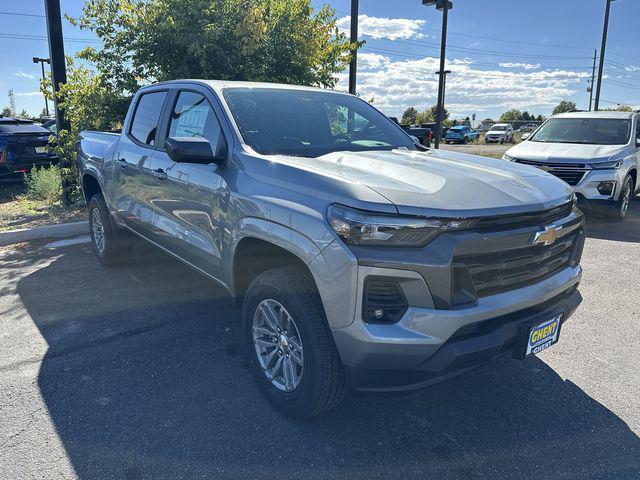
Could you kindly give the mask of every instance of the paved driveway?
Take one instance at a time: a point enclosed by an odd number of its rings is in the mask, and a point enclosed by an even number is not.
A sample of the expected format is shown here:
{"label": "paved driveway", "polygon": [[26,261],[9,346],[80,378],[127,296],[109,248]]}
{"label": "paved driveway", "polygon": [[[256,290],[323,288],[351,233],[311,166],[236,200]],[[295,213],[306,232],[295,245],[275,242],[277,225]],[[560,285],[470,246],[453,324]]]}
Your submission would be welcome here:
{"label": "paved driveway", "polygon": [[54,248],[35,243],[0,250],[0,479],[88,479],[297,478],[544,479],[640,479],[640,270],[640,201],[628,222],[616,225],[592,218],[584,258],[583,305],[563,330],[561,342],[538,357],[521,362],[504,359],[453,380],[409,396],[390,398],[350,398],[341,408],[308,422],[292,421],[275,413],[260,395],[240,353],[237,315],[221,289],[174,261],[154,252],[127,268],[101,269],[86,244]]}

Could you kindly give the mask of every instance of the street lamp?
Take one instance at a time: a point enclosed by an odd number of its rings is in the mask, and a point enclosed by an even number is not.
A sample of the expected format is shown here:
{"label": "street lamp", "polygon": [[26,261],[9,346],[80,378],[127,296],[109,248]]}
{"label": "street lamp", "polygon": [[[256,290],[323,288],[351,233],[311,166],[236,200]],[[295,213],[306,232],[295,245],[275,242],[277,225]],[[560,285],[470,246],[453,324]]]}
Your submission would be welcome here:
{"label": "street lamp", "polygon": [[[50,59],[46,58],[33,57],[33,63],[39,63],[41,64],[42,76],[43,81],[45,80],[45,76],[44,63],[50,64]],[[45,102],[45,109],[46,115],[48,118],[50,114],[49,112],[48,101],[46,95],[44,96]]]}
{"label": "street lamp", "polygon": [[[444,70],[443,91],[442,97],[442,101],[443,117],[444,117],[445,93],[446,93],[446,83],[447,77],[451,72],[451,70]],[[434,73],[437,75],[441,75],[440,74],[441,71],[438,71]],[[444,118],[442,118],[443,123],[444,122]]]}
{"label": "street lamp", "polygon": [[436,119],[436,130],[435,143],[434,147],[438,150],[442,132],[442,125],[443,119],[445,78],[445,59],[448,11],[453,8],[453,3],[449,0],[422,0],[422,4],[426,6],[431,6],[435,5],[437,10],[443,11],[441,39],[440,66],[438,73],[439,74],[438,97]]}

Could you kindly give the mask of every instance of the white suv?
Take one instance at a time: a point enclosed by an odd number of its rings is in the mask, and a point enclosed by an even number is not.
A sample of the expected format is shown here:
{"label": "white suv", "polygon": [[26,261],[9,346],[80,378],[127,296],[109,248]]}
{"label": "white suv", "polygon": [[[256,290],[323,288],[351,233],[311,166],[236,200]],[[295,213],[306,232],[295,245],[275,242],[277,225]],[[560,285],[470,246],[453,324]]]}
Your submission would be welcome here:
{"label": "white suv", "polygon": [[600,112],[575,112],[559,114],[549,119],[530,136],[506,152],[503,158],[507,160],[534,166],[546,171],[571,185],[583,205],[599,207],[621,221],[627,216],[629,205],[639,188],[638,175],[640,168],[640,114],[633,112]]}
{"label": "white suv", "polygon": [[492,125],[489,131],[485,135],[484,142],[487,143],[499,142],[502,143],[509,142],[513,141],[514,130],[511,124],[502,123]]}

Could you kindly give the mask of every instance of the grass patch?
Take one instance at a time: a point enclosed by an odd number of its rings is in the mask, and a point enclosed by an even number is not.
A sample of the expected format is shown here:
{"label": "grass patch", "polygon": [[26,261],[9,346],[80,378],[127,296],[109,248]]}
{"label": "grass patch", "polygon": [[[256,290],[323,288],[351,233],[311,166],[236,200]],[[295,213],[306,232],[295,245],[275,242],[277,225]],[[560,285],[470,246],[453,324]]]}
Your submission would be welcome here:
{"label": "grass patch", "polygon": [[61,173],[59,168],[55,165],[51,165],[46,167],[37,167],[33,169],[25,175],[25,182],[27,189],[27,197],[31,200],[41,202],[48,206],[53,206],[59,204],[61,200],[62,191],[61,184]]}

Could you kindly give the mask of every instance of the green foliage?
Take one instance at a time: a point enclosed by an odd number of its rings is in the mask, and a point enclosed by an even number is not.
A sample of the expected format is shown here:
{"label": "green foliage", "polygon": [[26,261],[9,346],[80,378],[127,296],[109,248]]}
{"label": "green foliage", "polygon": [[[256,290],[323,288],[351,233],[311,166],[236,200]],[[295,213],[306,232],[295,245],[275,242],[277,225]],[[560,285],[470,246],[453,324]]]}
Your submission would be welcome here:
{"label": "green foliage", "polygon": [[575,102],[563,100],[555,107],[552,113],[554,115],[561,113],[573,111],[577,109]]}
{"label": "green foliage", "polygon": [[[432,105],[422,112],[417,115],[416,122],[418,124],[436,122],[437,112],[437,105]],[[449,119],[449,113],[445,107],[443,114],[443,121]]]}
{"label": "green foliage", "polygon": [[416,118],[417,120],[418,113],[417,109],[414,107],[408,107],[403,113],[401,119],[401,124],[406,125],[416,124]]}
{"label": "green foliage", "polygon": [[81,17],[72,22],[95,33],[102,40],[103,46],[99,51],[89,47],[79,56],[92,62],[115,90],[134,92],[141,83],[181,78],[196,78],[263,81],[333,87],[337,80],[336,76],[348,62],[353,45],[336,28],[335,10],[325,5],[315,13],[309,0],[87,0]]}
{"label": "green foliage", "polygon": [[9,106],[5,106],[0,114],[0,116],[5,117],[12,117],[12,111],[10,107]]}
{"label": "green foliage", "polygon": [[52,205],[60,201],[62,192],[61,183],[61,170],[56,166],[52,165],[47,167],[37,167],[33,169],[25,175],[25,181],[27,188],[27,198],[34,200],[41,201],[48,205]]}
{"label": "green foliage", "polygon": [[534,114],[530,114],[526,111],[521,111],[517,109],[511,109],[501,115],[499,119],[499,123],[504,123],[522,121],[536,121],[540,122],[544,121],[545,117],[541,115],[535,116]]}
{"label": "green foliage", "polygon": [[630,112],[634,112],[634,108],[628,105],[620,104],[615,107],[611,107],[599,110],[606,111],[611,111]]}

